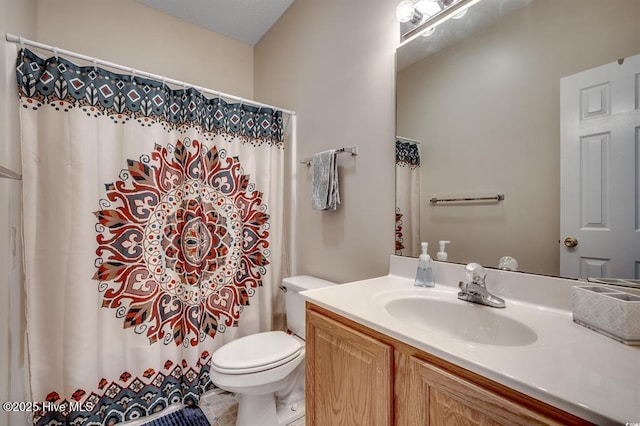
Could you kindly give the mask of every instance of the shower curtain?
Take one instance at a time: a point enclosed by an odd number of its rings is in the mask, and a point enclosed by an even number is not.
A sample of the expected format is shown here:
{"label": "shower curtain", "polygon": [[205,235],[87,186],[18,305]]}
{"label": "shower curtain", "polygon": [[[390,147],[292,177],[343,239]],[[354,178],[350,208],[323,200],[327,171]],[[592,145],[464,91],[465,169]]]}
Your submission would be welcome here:
{"label": "shower curtain", "polygon": [[197,404],[201,393],[214,388],[209,377],[211,354],[224,343],[240,336],[281,327],[284,303],[277,289],[282,276],[283,224],[283,125],[282,112],[206,98],[192,87],[175,90],[158,81],[114,73],[94,66],[79,66],[60,57],[41,58],[25,48],[19,52],[16,71],[21,108],[23,172],[25,274],[29,371],[32,400],[41,402],[33,414],[35,424],[112,424],[148,415],[174,403]]}
{"label": "shower curtain", "polygon": [[420,156],[418,144],[411,142],[405,142],[401,140],[396,140],[396,194],[395,239],[395,255],[417,257],[420,253]]}

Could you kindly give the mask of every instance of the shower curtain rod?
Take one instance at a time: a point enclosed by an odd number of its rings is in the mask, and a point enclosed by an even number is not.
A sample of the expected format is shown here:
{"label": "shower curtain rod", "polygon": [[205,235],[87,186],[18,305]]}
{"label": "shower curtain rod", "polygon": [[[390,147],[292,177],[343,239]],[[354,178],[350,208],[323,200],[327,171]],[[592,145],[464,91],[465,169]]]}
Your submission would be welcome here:
{"label": "shower curtain rod", "polygon": [[401,141],[409,142],[417,144],[420,144],[420,141],[404,137],[400,136],[396,136],[396,139],[403,140]]}
{"label": "shower curtain rod", "polygon": [[17,43],[24,47],[25,45],[53,52],[55,56],[63,55],[83,60],[94,64],[108,67],[132,73],[136,76],[140,76],[162,81],[162,82],[185,87],[191,87],[201,92],[232,100],[238,101],[242,104],[247,104],[263,108],[268,108],[280,111],[291,116],[297,115],[294,111],[284,109],[222,92],[208,89],[185,82],[165,77],[155,74],[110,62],[71,51],[65,50],[18,36],[10,33],[6,33],[6,40],[9,42]]}

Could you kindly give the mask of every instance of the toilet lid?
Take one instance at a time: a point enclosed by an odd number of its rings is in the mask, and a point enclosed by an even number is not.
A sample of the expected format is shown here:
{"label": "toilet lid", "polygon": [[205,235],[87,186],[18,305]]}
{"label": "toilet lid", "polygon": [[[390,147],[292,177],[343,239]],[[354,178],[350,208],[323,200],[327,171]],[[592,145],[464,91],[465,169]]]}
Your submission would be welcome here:
{"label": "toilet lid", "polygon": [[212,360],[212,365],[218,371],[230,374],[243,374],[261,371],[281,365],[296,357],[302,349],[302,344],[293,337],[281,331],[272,331],[246,336],[226,344],[213,353]]}

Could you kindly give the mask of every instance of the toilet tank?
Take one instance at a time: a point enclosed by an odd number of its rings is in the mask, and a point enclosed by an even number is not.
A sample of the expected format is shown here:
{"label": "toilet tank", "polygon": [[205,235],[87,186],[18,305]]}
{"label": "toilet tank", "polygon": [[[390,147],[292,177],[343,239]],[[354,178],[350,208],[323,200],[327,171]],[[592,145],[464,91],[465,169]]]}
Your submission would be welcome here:
{"label": "toilet tank", "polygon": [[303,291],[336,285],[336,283],[305,275],[300,276],[294,276],[283,279],[282,284],[286,291],[285,296],[287,328],[300,338],[305,339],[305,299],[299,293]]}

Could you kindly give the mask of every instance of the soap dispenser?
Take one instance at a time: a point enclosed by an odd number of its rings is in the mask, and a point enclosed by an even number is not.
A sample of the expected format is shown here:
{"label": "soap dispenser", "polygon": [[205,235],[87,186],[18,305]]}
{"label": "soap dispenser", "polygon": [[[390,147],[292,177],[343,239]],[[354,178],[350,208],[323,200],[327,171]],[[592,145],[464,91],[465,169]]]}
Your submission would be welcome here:
{"label": "soap dispenser", "polygon": [[428,242],[421,242],[422,253],[418,259],[418,266],[415,280],[414,285],[420,287],[434,287],[435,285],[433,274],[431,258],[427,253],[428,249]]}
{"label": "soap dispenser", "polygon": [[448,241],[440,240],[439,243],[439,250],[436,255],[437,260],[442,261],[447,261],[448,259],[448,255],[445,250],[446,243],[447,244],[451,242],[452,241]]}

